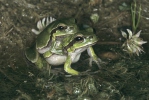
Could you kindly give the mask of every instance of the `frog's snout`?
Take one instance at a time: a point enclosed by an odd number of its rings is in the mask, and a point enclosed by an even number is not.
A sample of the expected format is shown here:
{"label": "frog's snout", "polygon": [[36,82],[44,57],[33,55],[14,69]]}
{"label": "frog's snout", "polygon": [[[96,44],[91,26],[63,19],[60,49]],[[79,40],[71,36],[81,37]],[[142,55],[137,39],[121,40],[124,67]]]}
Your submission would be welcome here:
{"label": "frog's snout", "polygon": [[71,30],[74,30],[74,27],[72,26],[68,28]]}
{"label": "frog's snout", "polygon": [[95,38],[93,36],[89,36],[89,39],[93,40],[91,39]]}
{"label": "frog's snout", "polygon": [[75,28],[73,26],[71,27],[66,27],[68,28],[64,31],[68,31],[73,32]]}
{"label": "frog's snout", "polygon": [[92,39],[93,41],[95,37],[91,35],[89,36],[86,37],[86,38],[91,41]]}

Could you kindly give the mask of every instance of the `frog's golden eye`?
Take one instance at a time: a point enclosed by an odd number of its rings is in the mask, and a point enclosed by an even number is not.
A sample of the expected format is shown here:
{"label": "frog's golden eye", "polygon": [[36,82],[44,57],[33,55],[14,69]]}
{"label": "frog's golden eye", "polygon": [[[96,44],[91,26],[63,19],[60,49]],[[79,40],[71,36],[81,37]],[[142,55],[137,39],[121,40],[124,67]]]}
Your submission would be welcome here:
{"label": "frog's golden eye", "polygon": [[75,39],[75,41],[83,41],[84,38],[80,36],[77,36]]}

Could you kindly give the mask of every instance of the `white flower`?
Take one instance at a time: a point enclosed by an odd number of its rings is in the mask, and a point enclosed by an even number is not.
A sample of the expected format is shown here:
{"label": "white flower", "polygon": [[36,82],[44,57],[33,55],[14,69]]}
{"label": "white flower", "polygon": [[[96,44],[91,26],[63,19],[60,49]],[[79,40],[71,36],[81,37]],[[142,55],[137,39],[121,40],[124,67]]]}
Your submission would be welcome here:
{"label": "white flower", "polygon": [[140,36],[141,30],[137,33],[135,34],[133,34],[131,30],[127,29],[128,34],[127,36],[127,33],[123,32],[125,31],[121,31],[123,37],[127,39],[126,40],[123,44],[122,47],[124,51],[130,54],[137,54],[139,57],[139,53],[144,52],[143,49],[142,44],[148,43],[146,42],[148,41],[144,41],[138,36]]}
{"label": "white flower", "polygon": [[47,16],[47,18],[43,18],[43,19],[38,21],[37,24],[37,26],[38,30],[32,29],[32,32],[36,34],[36,35],[40,34],[41,31],[47,26],[51,23],[56,20],[55,18],[51,17],[50,16],[50,20]]}

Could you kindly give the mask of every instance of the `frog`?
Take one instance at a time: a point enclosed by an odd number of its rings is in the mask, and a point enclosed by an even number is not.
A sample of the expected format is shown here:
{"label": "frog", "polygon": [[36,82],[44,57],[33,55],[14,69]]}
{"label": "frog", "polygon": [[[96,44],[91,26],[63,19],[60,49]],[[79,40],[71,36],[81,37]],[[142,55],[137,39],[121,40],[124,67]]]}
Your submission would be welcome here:
{"label": "frog", "polygon": [[[56,20],[52,19],[54,20],[49,24],[44,26],[46,26],[39,34],[36,39],[36,48],[38,52],[42,54],[46,52],[47,51],[49,51],[50,48],[52,52],[53,53],[59,53],[54,49],[55,47],[53,46],[57,46],[57,45],[61,39],[64,39],[62,38],[71,34],[74,34],[78,29],[78,27],[77,27],[75,18],[64,18],[62,19]],[[42,22],[43,24],[43,21]],[[61,51],[60,52],[61,54]]]}
{"label": "frog", "polygon": [[78,71],[77,71],[72,68],[71,69],[71,64],[74,63],[75,63],[80,59],[81,53],[85,51],[86,50],[87,50],[89,57],[90,55],[90,60],[89,65],[92,66],[92,61],[94,61],[100,69],[100,61],[101,61],[95,53],[92,46],[98,41],[98,39],[96,35],[94,33],[93,29],[89,27],[90,28],[87,28],[83,30],[79,30],[77,33],[73,34],[72,35],[67,37],[62,40],[61,46],[63,54],[62,55],[58,54],[54,54],[54,52],[52,55],[48,53],[46,53],[43,55],[45,59],[48,63],[49,64],[53,66],[64,65],[64,69],[68,74],[75,75],[80,75],[83,73]]}
{"label": "frog", "polygon": [[[48,18],[43,18],[43,19],[38,21],[37,24],[38,31],[34,29],[32,29],[32,32],[36,34],[37,36],[35,43],[25,51],[25,54],[28,60],[35,64],[37,67],[42,68],[46,64],[44,60],[43,61],[41,56],[40,58],[40,54],[43,54],[47,52],[52,55],[53,53],[58,54],[62,54],[62,49],[59,47],[58,47],[60,44],[62,39],[67,36],[73,34],[75,34],[78,29],[78,26],[76,24],[76,19],[74,18],[64,18],[57,20],[51,17],[50,18],[50,22]],[[44,64],[40,63],[43,62]]]}
{"label": "frog", "polygon": [[[90,66],[92,65],[92,61],[96,62],[99,68],[100,66],[100,60],[95,53],[92,47],[98,40],[97,36],[94,33],[93,29],[91,28],[87,28],[83,30],[79,30],[76,24],[75,23],[75,19],[71,18],[70,19],[66,19],[53,21],[51,23],[44,25],[44,23],[45,19],[38,23],[42,23],[42,25],[37,25],[43,30],[35,31],[34,29],[34,33],[37,33],[38,37],[37,35],[36,43],[30,47],[26,50],[25,54],[28,60],[35,64],[39,69],[41,69],[45,67],[50,65],[54,66],[56,65],[60,65],[64,64],[64,70],[68,73],[72,75],[80,75],[80,72],[77,71],[71,68],[71,64],[76,62],[80,59],[81,53],[87,50],[89,57],[90,55],[90,60],[89,64]],[[67,30],[67,28],[63,30],[54,30],[56,29],[60,26],[63,26],[61,25],[65,25],[69,28]],[[49,34],[51,35],[48,34],[49,30],[52,34],[53,32],[53,35]],[[47,44],[45,46],[45,39]],[[44,26],[46,26],[45,28],[41,28]]]}

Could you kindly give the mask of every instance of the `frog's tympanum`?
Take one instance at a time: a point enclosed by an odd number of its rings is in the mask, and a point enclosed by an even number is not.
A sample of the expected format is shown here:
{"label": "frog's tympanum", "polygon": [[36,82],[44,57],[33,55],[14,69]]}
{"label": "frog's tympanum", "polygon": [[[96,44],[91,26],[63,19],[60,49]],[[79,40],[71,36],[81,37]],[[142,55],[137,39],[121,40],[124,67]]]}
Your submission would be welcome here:
{"label": "frog's tympanum", "polygon": [[[54,65],[59,65],[64,64],[64,70],[68,73],[73,75],[77,75],[81,74],[77,71],[71,68],[71,63],[73,63],[77,62],[80,58],[82,52],[86,50],[87,50],[88,54],[90,57],[90,62],[95,61],[98,66],[100,66],[99,63],[100,60],[99,59],[94,52],[93,48],[91,46],[95,44],[98,40],[95,34],[94,33],[92,28],[87,28],[83,30],[78,30],[77,26],[75,22],[75,19],[71,18],[72,19],[66,19],[53,21],[53,22],[46,26],[37,37],[36,42],[36,44],[26,50],[26,53],[25,53],[28,60],[30,60],[33,64],[34,62],[37,67],[41,68],[45,66],[47,66],[47,64]],[[43,58],[40,56],[43,55]]]}

